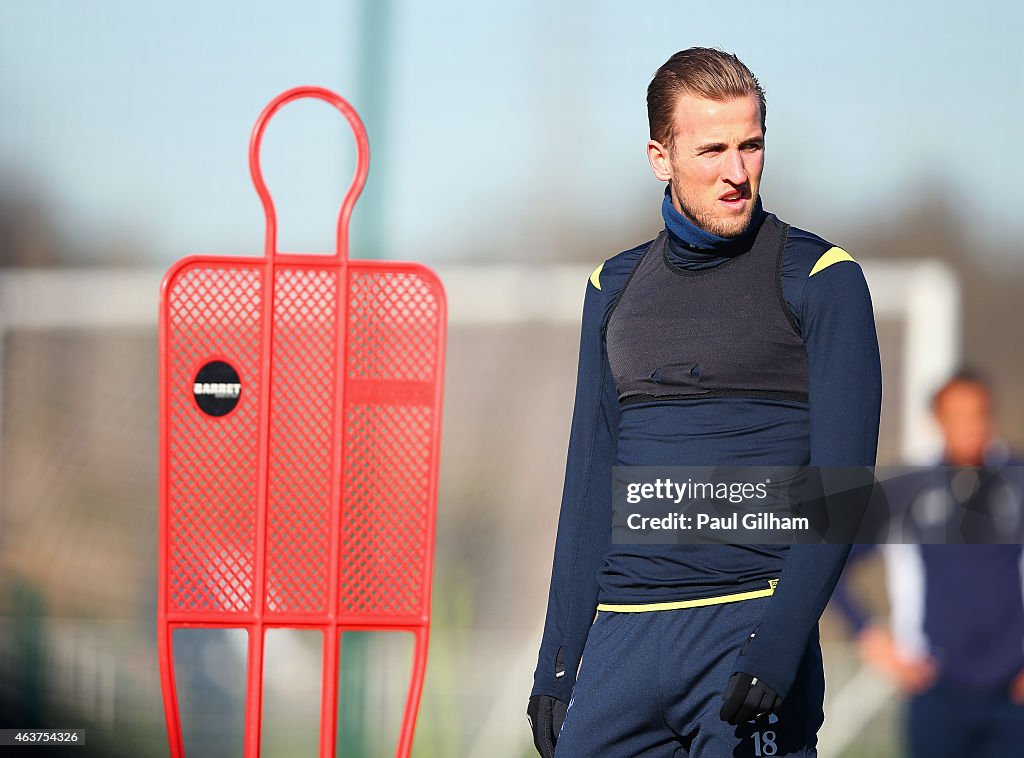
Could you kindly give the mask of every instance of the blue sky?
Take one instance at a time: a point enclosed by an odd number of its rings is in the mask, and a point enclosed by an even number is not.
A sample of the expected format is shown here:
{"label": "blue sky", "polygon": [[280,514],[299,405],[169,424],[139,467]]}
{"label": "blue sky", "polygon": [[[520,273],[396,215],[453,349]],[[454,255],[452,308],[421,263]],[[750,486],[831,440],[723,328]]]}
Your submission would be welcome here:
{"label": "blue sky", "polygon": [[[661,188],[645,165],[645,89],[653,70],[677,49],[700,43],[735,51],[757,74],[768,92],[768,161],[762,190],[766,206],[796,224],[836,237],[868,219],[890,218],[932,193],[949,195],[978,233],[998,242],[1024,233],[1024,161],[1019,145],[1024,55],[1015,34],[1024,24],[1022,4],[1009,2],[735,3],[573,1],[488,4],[449,0],[393,0],[388,46],[390,71],[386,128],[371,124],[371,176],[387,197],[379,244],[388,256],[438,260],[461,254],[513,258],[517,248],[543,246],[551,222],[656,229]],[[144,263],[164,264],[192,252],[259,253],[264,221],[245,164],[248,134],[259,111],[276,93],[298,84],[321,84],[364,106],[368,94],[360,92],[361,6],[354,2],[181,1],[174,4],[0,0],[0,182],[45,199],[66,232],[102,245],[126,236],[146,251]],[[284,109],[267,132],[264,169],[279,208],[282,250],[320,251],[332,244],[334,215],[352,170],[351,142],[340,115],[320,104],[302,103]]]}

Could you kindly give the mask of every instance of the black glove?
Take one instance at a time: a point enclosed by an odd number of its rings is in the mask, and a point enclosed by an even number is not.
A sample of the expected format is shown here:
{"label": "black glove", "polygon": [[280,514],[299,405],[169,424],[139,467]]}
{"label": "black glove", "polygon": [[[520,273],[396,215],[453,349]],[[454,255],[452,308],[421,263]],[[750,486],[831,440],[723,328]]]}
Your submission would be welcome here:
{"label": "black glove", "polygon": [[533,732],[534,743],[539,753],[542,758],[554,758],[556,742],[567,712],[568,705],[564,702],[553,697],[545,695],[535,695],[528,700],[527,717]]}
{"label": "black glove", "polygon": [[720,718],[730,724],[737,725],[751,720],[758,716],[766,715],[774,712],[782,705],[782,698],[769,686],[747,673],[739,672],[733,674],[729,681],[723,696],[724,702],[720,711]]}

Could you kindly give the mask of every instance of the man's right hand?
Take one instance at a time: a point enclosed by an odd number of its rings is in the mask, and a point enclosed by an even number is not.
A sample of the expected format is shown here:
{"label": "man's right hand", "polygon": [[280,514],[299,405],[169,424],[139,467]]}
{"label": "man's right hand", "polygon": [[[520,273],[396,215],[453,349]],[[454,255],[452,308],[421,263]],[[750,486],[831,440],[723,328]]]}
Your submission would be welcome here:
{"label": "man's right hand", "polygon": [[858,646],[861,658],[885,675],[904,694],[916,694],[923,691],[932,685],[937,674],[934,662],[930,659],[916,660],[909,658],[901,652],[889,632],[879,625],[875,624],[866,627],[858,637]]}
{"label": "man's right hand", "polygon": [[542,758],[554,758],[556,742],[567,712],[568,706],[565,702],[546,695],[535,695],[528,700],[527,717],[533,731],[534,743],[539,753]]}

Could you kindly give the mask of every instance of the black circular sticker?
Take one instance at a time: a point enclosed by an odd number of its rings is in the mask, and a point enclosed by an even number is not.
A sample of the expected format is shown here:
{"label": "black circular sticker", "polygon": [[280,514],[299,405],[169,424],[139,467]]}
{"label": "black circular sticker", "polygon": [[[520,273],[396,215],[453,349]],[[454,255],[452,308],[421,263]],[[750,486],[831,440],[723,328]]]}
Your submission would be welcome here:
{"label": "black circular sticker", "polygon": [[239,402],[241,390],[240,378],[236,370],[228,363],[218,360],[207,362],[198,372],[193,383],[193,393],[197,404],[202,411],[212,416],[223,416],[231,412]]}

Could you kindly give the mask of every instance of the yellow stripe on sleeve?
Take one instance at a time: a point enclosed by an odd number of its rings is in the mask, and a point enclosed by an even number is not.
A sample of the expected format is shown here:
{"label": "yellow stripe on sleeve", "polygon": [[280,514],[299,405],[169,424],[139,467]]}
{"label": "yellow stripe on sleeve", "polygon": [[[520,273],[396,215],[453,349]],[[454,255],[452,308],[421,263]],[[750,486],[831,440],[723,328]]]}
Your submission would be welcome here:
{"label": "yellow stripe on sleeve", "polygon": [[603,262],[593,271],[589,278],[590,282],[599,290],[601,290],[600,277],[603,267]]}
{"label": "yellow stripe on sleeve", "polygon": [[836,263],[847,261],[856,262],[854,258],[847,252],[841,248],[833,246],[823,254],[819,258],[808,275],[810,277]]}

